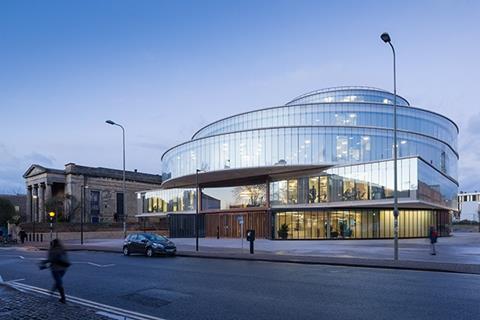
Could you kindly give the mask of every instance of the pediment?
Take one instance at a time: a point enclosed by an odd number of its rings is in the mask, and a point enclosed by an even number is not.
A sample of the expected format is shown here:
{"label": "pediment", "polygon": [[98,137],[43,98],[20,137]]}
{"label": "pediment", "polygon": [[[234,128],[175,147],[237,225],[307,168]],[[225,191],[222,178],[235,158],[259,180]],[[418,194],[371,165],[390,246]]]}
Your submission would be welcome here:
{"label": "pediment", "polygon": [[48,170],[44,167],[39,165],[34,165],[36,164],[33,165],[32,164],[22,177],[26,178],[38,175],[46,172]]}

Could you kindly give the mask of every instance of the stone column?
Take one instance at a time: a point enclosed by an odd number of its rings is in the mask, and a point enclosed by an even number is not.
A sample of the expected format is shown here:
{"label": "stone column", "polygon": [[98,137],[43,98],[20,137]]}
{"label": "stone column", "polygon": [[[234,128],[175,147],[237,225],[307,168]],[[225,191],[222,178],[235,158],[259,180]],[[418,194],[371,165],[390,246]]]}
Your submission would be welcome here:
{"label": "stone column", "polygon": [[45,195],[45,202],[47,202],[52,199],[53,196],[52,191],[52,184],[46,184]]}
{"label": "stone column", "polygon": [[[48,184],[47,182],[45,190],[45,204],[47,204],[50,200],[51,202],[52,196],[52,184]],[[47,209],[45,212],[46,216],[48,213]]]}
{"label": "stone column", "polygon": [[38,200],[39,202],[38,195],[38,186],[36,183],[33,187],[32,192],[32,199],[33,197],[32,208],[33,218],[32,222],[38,222]]}
{"label": "stone column", "polygon": [[45,213],[45,200],[44,195],[45,197],[44,189],[45,183],[44,185],[43,183],[39,185],[38,192],[39,213],[39,222],[43,222],[44,221]]}
{"label": "stone column", "polygon": [[27,186],[27,191],[26,216],[26,221],[28,222],[32,222],[33,216],[32,207],[33,209],[32,202],[32,186]]}

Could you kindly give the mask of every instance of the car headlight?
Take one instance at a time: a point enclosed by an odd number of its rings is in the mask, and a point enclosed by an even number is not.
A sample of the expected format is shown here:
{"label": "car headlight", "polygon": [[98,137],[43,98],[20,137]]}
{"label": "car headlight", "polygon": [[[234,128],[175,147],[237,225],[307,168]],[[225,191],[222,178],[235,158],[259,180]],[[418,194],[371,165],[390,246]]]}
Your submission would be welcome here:
{"label": "car headlight", "polygon": [[153,243],[152,245],[153,247],[162,249],[165,247],[161,244]]}

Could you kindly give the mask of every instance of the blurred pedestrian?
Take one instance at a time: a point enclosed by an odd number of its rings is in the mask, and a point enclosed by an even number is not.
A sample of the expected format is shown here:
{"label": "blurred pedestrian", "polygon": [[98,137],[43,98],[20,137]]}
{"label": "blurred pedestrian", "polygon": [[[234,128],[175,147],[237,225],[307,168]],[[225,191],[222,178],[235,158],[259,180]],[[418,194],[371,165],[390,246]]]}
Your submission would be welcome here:
{"label": "blurred pedestrian", "polygon": [[22,228],[19,233],[19,236],[22,244],[24,244],[25,240],[27,238],[27,234],[26,233]]}
{"label": "blurred pedestrian", "polygon": [[42,269],[49,267],[51,271],[54,281],[52,291],[58,290],[61,297],[59,301],[62,303],[66,303],[66,299],[62,279],[70,265],[70,263],[65,249],[61,243],[59,239],[54,239],[51,244],[48,254],[47,260],[44,260],[40,267]]}
{"label": "blurred pedestrian", "polygon": [[438,234],[434,226],[432,224],[429,229],[429,237],[431,245],[431,255],[436,255],[435,243],[437,242]]}

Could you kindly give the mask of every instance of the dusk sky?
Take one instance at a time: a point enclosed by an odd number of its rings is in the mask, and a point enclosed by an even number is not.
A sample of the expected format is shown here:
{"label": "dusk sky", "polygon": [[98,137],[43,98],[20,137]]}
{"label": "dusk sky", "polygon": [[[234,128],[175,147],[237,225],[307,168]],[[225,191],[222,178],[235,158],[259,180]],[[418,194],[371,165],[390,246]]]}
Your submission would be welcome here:
{"label": "dusk sky", "polygon": [[472,1],[142,1],[3,1],[0,6],[0,193],[25,193],[23,174],[32,163],[60,169],[70,162],[88,166],[121,168],[121,129],[105,124],[105,120],[111,119],[124,125],[127,131],[127,170],[161,174],[161,154],[167,149],[190,138],[200,127],[226,116],[260,108],[281,105],[303,93],[326,87],[350,85],[373,86],[393,91],[391,50],[379,37],[384,30],[390,33],[397,52],[397,92],[413,105],[440,113],[454,120],[460,128],[459,190],[467,191],[480,190],[480,109],[479,105],[480,47],[480,1]]}

